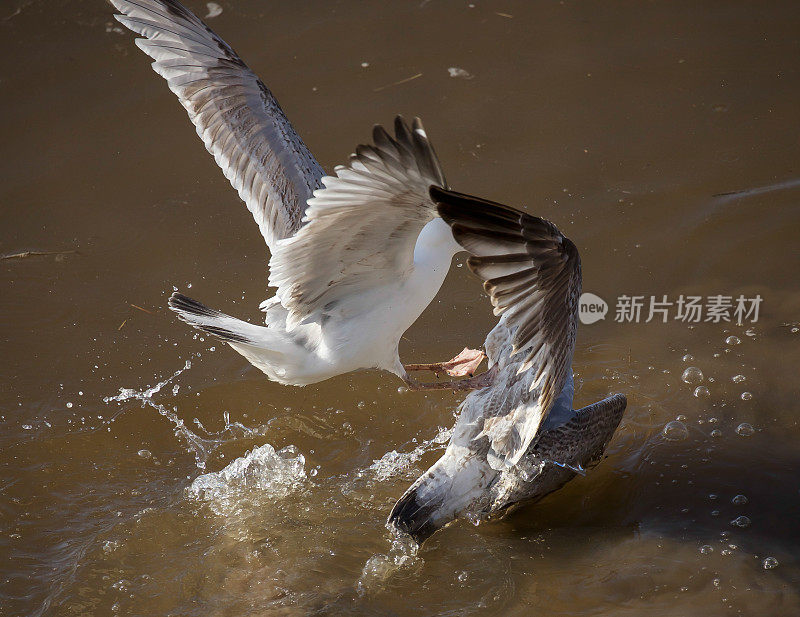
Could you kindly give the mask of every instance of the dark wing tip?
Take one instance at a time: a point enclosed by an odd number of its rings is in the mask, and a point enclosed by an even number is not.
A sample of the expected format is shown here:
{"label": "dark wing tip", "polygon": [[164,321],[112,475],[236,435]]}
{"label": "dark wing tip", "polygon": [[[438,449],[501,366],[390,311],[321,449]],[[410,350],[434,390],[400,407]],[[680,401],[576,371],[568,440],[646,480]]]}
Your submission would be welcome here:
{"label": "dark wing tip", "polygon": [[406,492],[394,505],[388,519],[387,524],[400,532],[409,536],[420,545],[440,527],[433,523],[431,515],[433,508],[418,505],[416,498],[416,490],[412,489]]}
{"label": "dark wing tip", "polygon": [[222,313],[205,305],[196,300],[184,295],[179,292],[174,292],[170,297],[168,301],[169,308],[176,312],[199,316],[212,317],[219,317]]}

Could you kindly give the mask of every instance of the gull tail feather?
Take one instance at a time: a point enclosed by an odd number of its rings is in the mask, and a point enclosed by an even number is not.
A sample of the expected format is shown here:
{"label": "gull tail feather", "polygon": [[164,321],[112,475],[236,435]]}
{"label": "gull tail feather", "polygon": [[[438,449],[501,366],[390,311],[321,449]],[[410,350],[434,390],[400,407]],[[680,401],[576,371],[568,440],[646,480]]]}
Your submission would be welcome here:
{"label": "gull tail feather", "polygon": [[177,313],[180,319],[192,326],[217,337],[228,343],[245,344],[260,347],[260,341],[263,337],[262,331],[268,329],[248,323],[211,308],[197,301],[175,291],[168,301],[169,308]]}

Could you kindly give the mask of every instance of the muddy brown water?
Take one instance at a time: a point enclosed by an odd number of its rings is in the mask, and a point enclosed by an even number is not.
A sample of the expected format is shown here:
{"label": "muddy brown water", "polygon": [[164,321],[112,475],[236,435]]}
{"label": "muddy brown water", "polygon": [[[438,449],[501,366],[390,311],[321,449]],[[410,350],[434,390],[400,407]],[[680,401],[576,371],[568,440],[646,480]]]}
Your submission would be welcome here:
{"label": "muddy brown water", "polygon": [[[601,465],[559,492],[496,523],[454,525],[434,536],[415,558],[394,546],[383,524],[393,502],[440,450],[431,440],[452,424],[457,394],[399,394],[397,378],[375,372],[354,373],[299,390],[270,383],[227,346],[198,336],[164,308],[173,286],[235,315],[258,320],[257,304],[264,299],[268,256],[255,224],[200,143],[182,109],[102,2],[10,0],[0,7],[0,85],[3,121],[0,253],[49,252],[0,261],[0,330],[0,615],[793,615],[800,614],[800,430],[798,426],[800,167],[800,11],[796,2],[413,2],[397,3],[224,1],[222,14],[208,21],[269,85],[320,162],[329,170],[396,113],[422,116],[454,188],[520,206],[556,222],[582,250],[585,288],[610,303],[607,319],[580,328],[575,358],[577,404],[587,404],[615,390],[628,393],[629,409]],[[438,298],[406,335],[400,353],[406,361],[438,361],[482,340],[495,318],[459,256]],[[614,322],[617,298],[628,294],[677,300],[680,295],[763,297],[758,323]],[[219,476],[205,476],[215,490],[191,491],[198,478],[267,443],[284,457],[259,449],[271,466],[257,483],[224,484]],[[686,384],[681,376],[691,365],[703,371],[703,382]],[[741,422],[754,427],[750,437],[736,433]],[[204,2],[187,3],[203,16]]]}

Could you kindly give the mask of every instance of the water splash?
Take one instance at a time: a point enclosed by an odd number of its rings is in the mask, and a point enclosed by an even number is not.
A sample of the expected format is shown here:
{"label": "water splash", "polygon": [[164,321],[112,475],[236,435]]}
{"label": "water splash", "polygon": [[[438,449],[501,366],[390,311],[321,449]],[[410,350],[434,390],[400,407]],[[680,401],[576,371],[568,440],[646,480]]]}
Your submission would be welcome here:
{"label": "water splash", "polygon": [[393,477],[410,470],[415,463],[420,460],[422,456],[428,452],[439,449],[448,442],[452,434],[452,428],[448,429],[440,427],[438,432],[433,438],[423,441],[411,451],[407,453],[401,453],[395,450],[386,453],[381,458],[376,460],[366,469],[357,472],[357,478],[369,477],[376,482],[384,482]]}
{"label": "water splash", "polygon": [[362,573],[356,584],[356,590],[359,596],[363,597],[369,592],[381,590],[386,581],[401,569],[410,568],[418,565],[423,561],[418,556],[419,545],[409,536],[400,533],[389,526],[391,547],[387,553],[374,555],[369,558],[362,569]]}
{"label": "water splash", "polygon": [[305,458],[293,444],[276,451],[272,445],[265,444],[250,451],[230,463],[221,471],[204,474],[196,478],[186,490],[188,497],[200,501],[206,502],[217,515],[225,515],[235,510],[241,510],[243,506],[254,501],[263,502],[284,498],[300,486],[307,476],[305,468]]}
{"label": "water splash", "polygon": [[[156,410],[160,415],[170,421],[174,427],[174,434],[183,441],[195,457],[197,468],[204,470],[210,457],[221,445],[238,439],[264,436],[267,430],[266,426],[250,428],[238,422],[230,422],[229,416],[226,411],[223,416],[225,424],[222,430],[215,432],[209,431],[195,418],[195,423],[202,434],[196,433],[186,426],[184,420],[179,417],[177,407],[169,407],[154,400],[154,396],[183,373],[191,368],[191,360],[186,360],[184,366],[174,372],[171,376],[144,390],[138,390],[131,388],[120,388],[118,395],[105,397],[101,400],[107,404],[134,401],[140,402],[142,408],[149,407]],[[177,393],[178,383],[172,390],[173,397]]]}

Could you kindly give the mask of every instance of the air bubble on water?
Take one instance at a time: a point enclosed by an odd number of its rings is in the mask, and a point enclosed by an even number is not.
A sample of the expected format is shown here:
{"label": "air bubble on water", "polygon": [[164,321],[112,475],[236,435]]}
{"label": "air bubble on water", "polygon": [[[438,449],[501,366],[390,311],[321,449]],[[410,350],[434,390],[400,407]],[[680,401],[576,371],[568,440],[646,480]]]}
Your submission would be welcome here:
{"label": "air bubble on water", "polygon": [[669,441],[680,441],[685,440],[688,436],[688,430],[685,424],[680,421],[676,420],[667,423],[663,429],[663,437]]}
{"label": "air bubble on water", "polygon": [[769,556],[764,559],[762,563],[763,569],[767,570],[772,569],[778,566],[780,564],[776,558]]}
{"label": "air bubble on water", "polygon": [[690,354],[686,354],[682,357],[682,361],[685,362],[689,362],[694,360],[694,356]]}
{"label": "air bubble on water", "polygon": [[137,454],[141,457],[148,459],[152,457],[152,453],[149,450],[145,449],[140,449]]}
{"label": "air bubble on water", "polygon": [[748,423],[741,423],[736,427],[736,432],[739,436],[746,437],[752,436],[755,432],[755,429]]}
{"label": "air bubble on water", "polygon": [[696,384],[703,381],[703,374],[701,370],[697,367],[691,366],[686,369],[683,373],[681,378],[685,383],[690,384]]}
{"label": "air bubble on water", "polygon": [[359,409],[363,409],[365,406],[366,405],[364,401],[359,401],[357,404],[357,408]]}
{"label": "air bubble on water", "polygon": [[751,400],[753,396],[751,392],[747,391],[741,393],[741,399],[746,401]]}
{"label": "air bubble on water", "polygon": [[733,335],[731,335],[725,339],[725,343],[729,345],[737,345],[741,343],[741,341],[737,336]]}
{"label": "air bubble on water", "polygon": [[710,435],[714,438],[718,438],[722,436],[722,431],[719,430],[719,429],[715,429],[711,431]]}
{"label": "air bubble on water", "polygon": [[731,502],[736,505],[743,505],[748,503],[748,499],[745,495],[741,494],[738,494],[732,498]]}
{"label": "air bubble on water", "polygon": [[73,407],[73,403],[71,402],[67,402],[66,405],[67,408],[71,408]]}
{"label": "air bubble on water", "polygon": [[693,393],[696,398],[707,398],[710,396],[710,392],[708,388],[704,386],[699,386],[695,388]]}
{"label": "air bubble on water", "polygon": [[467,571],[460,571],[457,576],[457,580],[462,583],[466,582],[468,578],[468,574]]}
{"label": "air bubble on water", "polygon": [[735,383],[739,383],[743,382],[747,379],[744,375],[738,374],[732,377],[732,381]]}
{"label": "air bubble on water", "polygon": [[708,421],[710,423],[717,423],[718,421],[719,420],[715,417],[710,417]]}
{"label": "air bubble on water", "polygon": [[720,515],[720,511],[718,510],[712,510],[710,514],[715,517]]}
{"label": "air bubble on water", "polygon": [[28,424],[23,424],[22,427],[25,430],[30,430],[33,428],[32,425]]}
{"label": "air bubble on water", "polygon": [[745,528],[751,525],[751,520],[746,516],[739,516],[731,521],[731,525],[742,528]]}
{"label": "air bubble on water", "polygon": [[704,554],[708,554],[712,552],[713,552],[713,547],[709,545],[704,545],[699,548],[700,553]]}
{"label": "air bubble on water", "polygon": [[687,418],[685,415],[681,414],[676,417],[676,419],[677,421],[684,422],[688,419]]}

